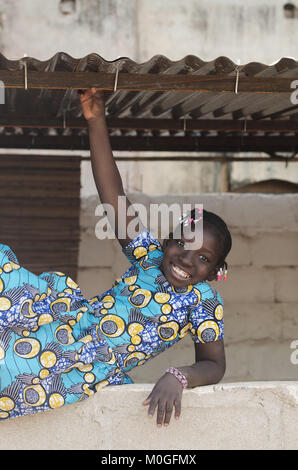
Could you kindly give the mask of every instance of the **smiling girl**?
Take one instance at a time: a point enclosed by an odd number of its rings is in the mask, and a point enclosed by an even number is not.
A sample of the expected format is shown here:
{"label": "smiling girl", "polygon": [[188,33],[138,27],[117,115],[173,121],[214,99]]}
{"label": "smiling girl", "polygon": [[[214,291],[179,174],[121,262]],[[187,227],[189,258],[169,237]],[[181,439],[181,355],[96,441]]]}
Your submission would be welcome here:
{"label": "smiling girl", "polygon": [[[88,123],[92,168],[101,204],[111,204],[116,215],[114,231],[131,266],[114,284],[110,290],[87,300],[82,294],[79,286],[65,274],[57,272],[42,273],[39,277],[19,265],[17,257],[7,245],[0,245],[0,418],[5,419],[52,409],[83,400],[106,386],[132,383],[127,371],[144,363],[189,334],[193,336],[195,351],[195,363],[189,366],[168,368],[143,403],[151,417],[157,410],[157,426],[169,424],[173,411],[176,418],[180,417],[182,389],[217,383],[223,377],[225,370],[225,358],[223,336],[223,302],[218,292],[206,282],[221,279],[223,267],[227,270],[226,258],[231,248],[231,234],[221,218],[210,212],[203,210],[203,244],[195,249],[188,249],[184,231],[186,224],[196,225],[197,215],[194,210],[183,220],[181,237],[177,239],[175,229],[162,244],[143,226],[136,238],[120,237],[118,233],[118,196],[124,197],[127,210],[131,205],[124,192],[121,178],[112,154],[105,118],[103,95],[91,89],[80,95],[83,113]],[[126,210],[119,214],[124,217],[126,228],[134,217]]]}

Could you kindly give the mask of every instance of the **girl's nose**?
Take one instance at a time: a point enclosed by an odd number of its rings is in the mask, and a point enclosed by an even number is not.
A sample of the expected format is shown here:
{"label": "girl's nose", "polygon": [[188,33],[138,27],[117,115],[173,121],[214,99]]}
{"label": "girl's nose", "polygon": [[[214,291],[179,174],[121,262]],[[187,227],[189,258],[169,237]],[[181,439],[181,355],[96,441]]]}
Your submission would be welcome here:
{"label": "girl's nose", "polygon": [[193,264],[193,254],[192,250],[184,250],[182,257],[181,255],[181,260],[184,265],[187,266],[192,266]]}

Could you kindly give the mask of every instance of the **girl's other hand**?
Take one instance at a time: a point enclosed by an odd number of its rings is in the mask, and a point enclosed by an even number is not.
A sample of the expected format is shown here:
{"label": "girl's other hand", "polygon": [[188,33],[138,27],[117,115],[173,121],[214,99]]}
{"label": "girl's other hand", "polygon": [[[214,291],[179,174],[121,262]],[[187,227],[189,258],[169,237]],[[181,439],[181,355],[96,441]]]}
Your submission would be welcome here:
{"label": "girl's other hand", "polygon": [[105,116],[104,92],[95,90],[97,88],[92,88],[82,92],[80,90],[79,95],[81,104],[84,117],[88,121],[96,119]]}
{"label": "girl's other hand", "polygon": [[166,373],[158,380],[151,393],[143,403],[144,406],[149,405],[148,413],[149,417],[153,417],[156,407],[157,409],[157,426],[167,426],[169,425],[173,410],[175,407],[175,418],[178,419],[181,412],[181,403],[183,388],[177,379],[172,374]]}

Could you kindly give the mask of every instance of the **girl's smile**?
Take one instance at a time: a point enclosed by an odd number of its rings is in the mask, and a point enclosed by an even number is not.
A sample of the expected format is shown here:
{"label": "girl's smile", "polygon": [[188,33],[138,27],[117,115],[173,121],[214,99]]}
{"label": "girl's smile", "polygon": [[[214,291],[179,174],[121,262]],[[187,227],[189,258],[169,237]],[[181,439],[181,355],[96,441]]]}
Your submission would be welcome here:
{"label": "girl's smile", "polygon": [[191,284],[196,284],[202,281],[215,279],[217,270],[216,265],[219,259],[219,246],[217,237],[209,230],[205,227],[204,231],[203,244],[200,249],[194,250],[186,250],[184,247],[186,241],[183,237],[180,239],[171,239],[165,240],[163,246],[164,254],[161,266],[162,271],[169,283],[176,287],[184,287]]}

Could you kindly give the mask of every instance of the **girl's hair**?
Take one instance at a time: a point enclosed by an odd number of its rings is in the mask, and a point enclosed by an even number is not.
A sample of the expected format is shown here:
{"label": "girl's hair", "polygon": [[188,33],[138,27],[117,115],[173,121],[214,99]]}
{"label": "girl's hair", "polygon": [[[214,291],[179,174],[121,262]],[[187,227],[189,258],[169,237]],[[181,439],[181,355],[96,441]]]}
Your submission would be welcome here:
{"label": "girl's hair", "polygon": [[[225,222],[219,216],[212,212],[203,209],[203,226],[207,225],[208,227],[214,234],[218,239],[221,245],[221,254],[217,264],[219,268],[227,269],[228,265],[225,259],[231,249],[232,245],[232,238],[229,230]],[[196,209],[192,209],[190,213],[190,218],[196,219],[196,215],[195,213]]]}

